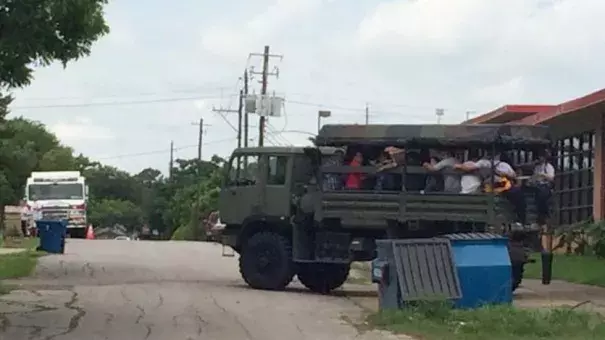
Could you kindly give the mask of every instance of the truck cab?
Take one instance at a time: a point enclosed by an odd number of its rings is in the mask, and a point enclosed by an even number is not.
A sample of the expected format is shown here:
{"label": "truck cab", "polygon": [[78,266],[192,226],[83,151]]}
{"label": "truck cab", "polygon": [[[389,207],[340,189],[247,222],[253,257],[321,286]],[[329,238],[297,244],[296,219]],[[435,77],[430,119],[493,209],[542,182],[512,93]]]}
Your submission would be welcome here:
{"label": "truck cab", "polygon": [[[310,183],[315,180],[314,166],[311,159],[304,151],[310,148],[298,147],[260,147],[258,148],[241,148],[234,151],[226,166],[222,188],[219,199],[221,221],[226,225],[225,235],[229,235],[229,230],[236,230],[240,232],[251,232],[255,225],[266,224],[288,227],[291,219],[296,213],[298,203]],[[232,234],[229,242],[237,250],[241,245],[234,237],[238,236]],[[327,147],[320,150],[321,154],[328,155],[335,152],[336,148]],[[243,230],[248,228],[253,228],[247,231]]]}
{"label": "truck cab", "polygon": [[73,237],[84,238],[87,224],[87,210],[88,188],[85,182],[85,178],[77,171],[49,171],[47,172],[33,172],[26,182],[24,199],[33,212],[37,219],[50,220],[65,220],[68,224],[68,233]]}

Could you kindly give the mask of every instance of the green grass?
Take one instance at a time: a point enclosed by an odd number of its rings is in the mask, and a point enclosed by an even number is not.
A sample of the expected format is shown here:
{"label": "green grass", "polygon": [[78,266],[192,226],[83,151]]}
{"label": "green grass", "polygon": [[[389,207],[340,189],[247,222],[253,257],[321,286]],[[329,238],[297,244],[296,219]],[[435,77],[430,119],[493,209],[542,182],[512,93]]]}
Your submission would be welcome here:
{"label": "green grass", "polygon": [[[15,239],[8,239],[4,244],[4,248],[22,248],[27,250],[23,252],[0,255],[0,280],[6,279],[14,279],[28,276],[32,274],[37,264],[39,257],[45,254],[34,250],[39,244],[37,238],[30,238],[26,239],[18,238]],[[0,295],[10,292],[14,287],[4,284],[0,281]]]}
{"label": "green grass", "polygon": [[4,255],[0,255],[0,279],[13,279],[31,275],[37,263],[39,257],[43,255],[41,252],[29,251],[24,252]]}
{"label": "green grass", "polygon": [[516,309],[510,306],[499,306],[487,307],[471,310],[462,310],[452,309],[445,304],[426,304],[420,306],[394,311],[384,311],[369,316],[367,321],[370,326],[408,335],[422,340],[515,340],[519,339],[530,340],[548,339],[553,340],[576,340],[605,339],[605,323],[601,315],[568,309],[536,310]]}
{"label": "green grass", "polygon": [[37,238],[20,238],[22,237],[14,238],[10,237],[5,239],[3,246],[3,248],[21,248],[25,249],[34,250],[39,244],[39,239]]}
{"label": "green grass", "polygon": [[[553,261],[553,280],[563,280],[568,282],[605,287],[605,260],[592,256],[562,255],[555,255]],[[530,263],[525,266],[525,278],[541,279],[541,266],[540,255],[538,254],[533,256],[537,263]]]}

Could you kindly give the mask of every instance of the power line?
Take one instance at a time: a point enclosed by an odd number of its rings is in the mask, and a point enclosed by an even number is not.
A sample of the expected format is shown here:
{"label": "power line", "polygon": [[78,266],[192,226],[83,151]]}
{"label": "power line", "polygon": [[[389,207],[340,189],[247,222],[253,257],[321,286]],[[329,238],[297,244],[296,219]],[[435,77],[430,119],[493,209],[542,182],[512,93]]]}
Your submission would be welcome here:
{"label": "power line", "polygon": [[202,91],[206,92],[214,90],[221,92],[232,88],[228,86],[202,86],[193,88],[181,90],[172,90],[160,92],[141,92],[113,94],[104,95],[87,97],[85,96],[64,96],[60,97],[54,96],[50,97],[19,97],[20,100],[27,101],[45,101],[68,100],[84,100],[103,99],[126,98],[131,97],[154,96],[172,94],[185,94],[198,93]]}
{"label": "power line", "polygon": [[[129,158],[143,156],[159,154],[164,154],[170,152],[172,149],[163,149],[159,150],[156,150],[143,152],[126,154],[118,155],[107,157],[95,158],[98,160],[103,160],[125,158]],[[216,144],[229,141],[233,141],[237,138],[231,137],[233,138],[229,138],[211,141],[203,143],[202,145]],[[190,145],[186,145],[178,147],[174,147],[172,150],[176,151],[194,148],[198,148],[198,144],[192,144]]]}
{"label": "power line", "polygon": [[193,97],[185,97],[169,98],[146,100],[121,101],[103,102],[93,103],[71,104],[55,104],[45,105],[23,106],[19,106],[11,107],[10,110],[40,109],[61,108],[72,108],[93,107],[112,106],[133,105],[144,104],[161,103],[172,102],[187,101],[209,99],[219,99],[226,98],[223,96],[197,96]]}

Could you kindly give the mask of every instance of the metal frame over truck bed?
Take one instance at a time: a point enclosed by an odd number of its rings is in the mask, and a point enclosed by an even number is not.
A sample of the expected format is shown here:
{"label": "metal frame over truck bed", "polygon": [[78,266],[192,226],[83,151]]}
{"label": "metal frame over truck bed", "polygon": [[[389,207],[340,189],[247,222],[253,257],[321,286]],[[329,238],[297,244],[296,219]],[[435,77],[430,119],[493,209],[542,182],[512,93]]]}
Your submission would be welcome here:
{"label": "metal frame over truck bed", "polygon": [[[240,252],[240,272],[250,286],[263,289],[282,289],[297,275],[302,283],[314,291],[326,292],[338,287],[346,280],[351,261],[368,261],[375,257],[375,239],[391,238],[431,237],[458,232],[490,231],[506,232],[512,213],[507,201],[493,194],[462,195],[458,194],[413,192],[405,189],[406,178],[413,174],[426,172],[421,166],[405,166],[391,171],[402,175],[402,190],[392,191],[358,190],[344,191],[323,191],[321,182],[325,173],[376,173],[375,167],[352,168],[347,166],[321,167],[321,158],[335,154],[339,147],[369,147],[438,148],[481,149],[493,152],[514,149],[549,148],[548,128],[536,126],[504,125],[327,125],[322,128],[313,147],[293,148],[255,148],[237,149],[232,155],[221,194],[220,213],[226,227],[223,233],[223,243]],[[514,288],[519,284],[527,257],[521,245],[511,243],[511,259],[513,263]],[[281,159],[284,166],[284,179],[277,185],[268,179],[277,159]],[[238,185],[237,174],[243,171],[255,178],[244,185]],[[253,167],[241,158],[254,155],[258,163]]]}

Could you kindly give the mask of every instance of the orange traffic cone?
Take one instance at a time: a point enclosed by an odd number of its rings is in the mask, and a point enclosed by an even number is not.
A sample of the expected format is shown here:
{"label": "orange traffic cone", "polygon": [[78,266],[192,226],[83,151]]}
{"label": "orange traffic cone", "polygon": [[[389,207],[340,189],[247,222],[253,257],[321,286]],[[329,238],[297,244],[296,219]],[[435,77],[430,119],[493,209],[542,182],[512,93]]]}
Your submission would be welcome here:
{"label": "orange traffic cone", "polygon": [[89,225],[87,228],[86,235],[86,239],[89,240],[93,240],[95,238],[94,235],[94,231],[92,225]]}

